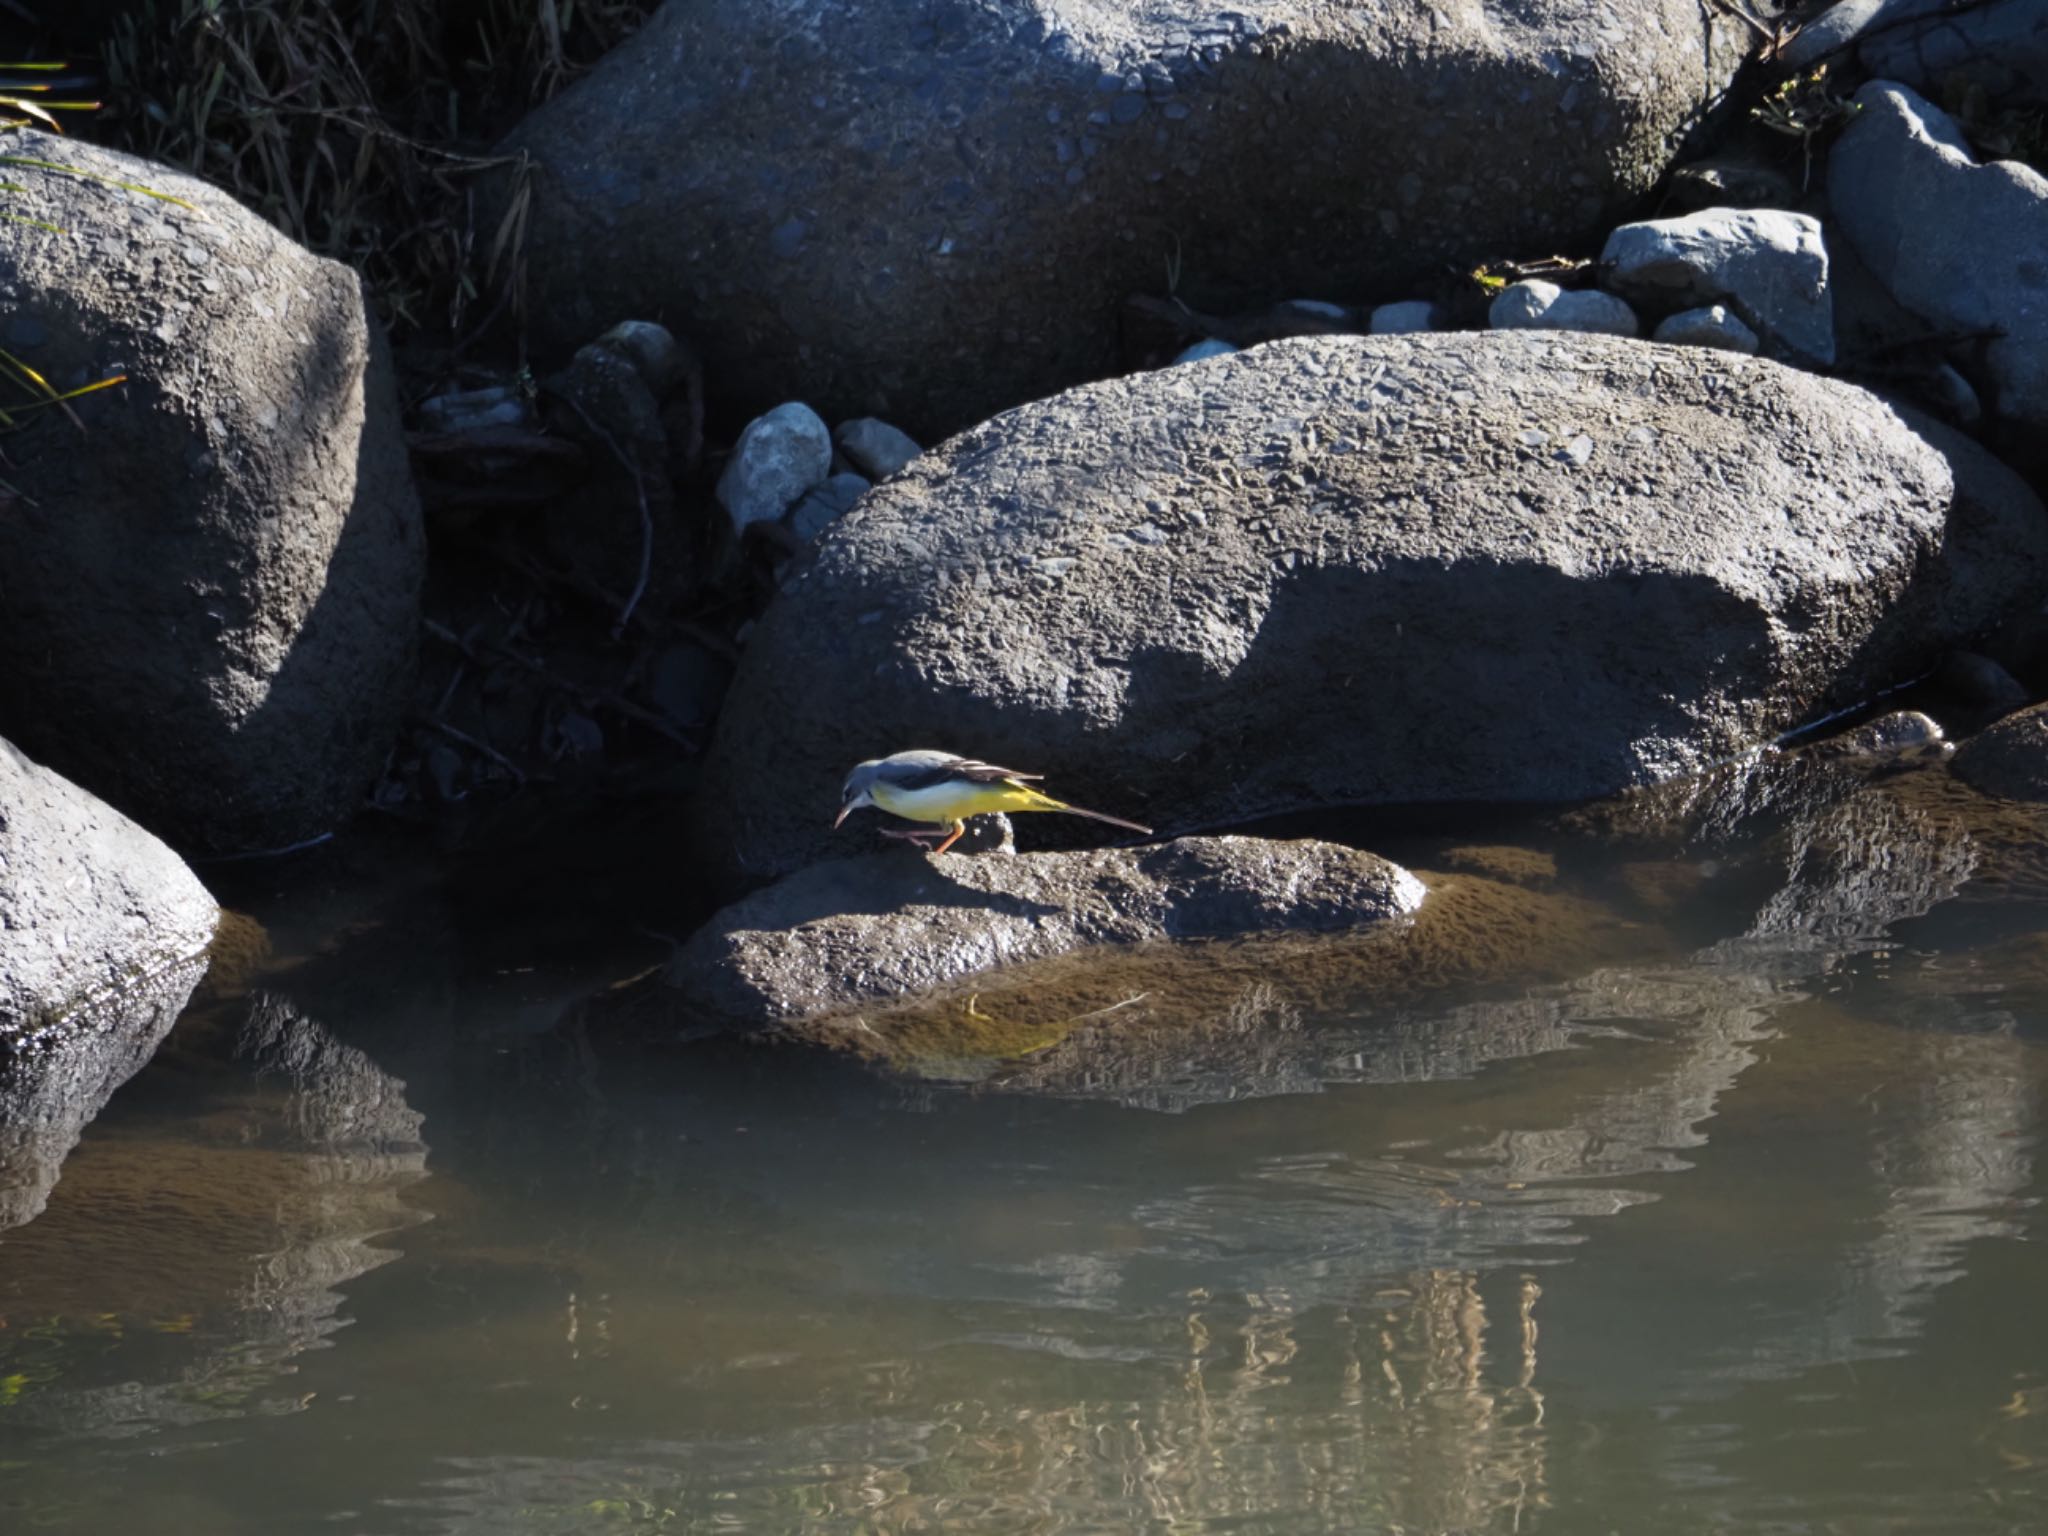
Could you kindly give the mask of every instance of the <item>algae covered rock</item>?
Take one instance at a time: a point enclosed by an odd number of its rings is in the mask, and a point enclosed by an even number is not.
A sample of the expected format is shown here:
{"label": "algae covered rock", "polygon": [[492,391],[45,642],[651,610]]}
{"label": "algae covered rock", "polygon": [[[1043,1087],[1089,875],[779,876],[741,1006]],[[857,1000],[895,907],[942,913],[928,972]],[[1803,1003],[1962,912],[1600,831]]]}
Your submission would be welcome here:
{"label": "algae covered rock", "polygon": [[1377,856],[1324,843],[1232,838],[1186,838],[1163,846],[1024,856],[928,857],[886,853],[820,863],[727,907],[685,945],[662,979],[673,1007],[730,1023],[762,1025],[889,1002],[1003,967],[1104,945],[1353,929],[1402,917],[1422,905],[1423,887],[1412,875]]}

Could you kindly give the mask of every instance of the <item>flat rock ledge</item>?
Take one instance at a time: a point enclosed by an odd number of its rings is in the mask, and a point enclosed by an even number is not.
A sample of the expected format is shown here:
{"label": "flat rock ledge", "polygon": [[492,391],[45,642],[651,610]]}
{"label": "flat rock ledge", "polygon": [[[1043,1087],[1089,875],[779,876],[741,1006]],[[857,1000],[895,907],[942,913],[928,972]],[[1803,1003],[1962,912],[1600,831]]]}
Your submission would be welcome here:
{"label": "flat rock ledge", "polygon": [[789,1023],[898,1000],[984,972],[1103,945],[1347,930],[1388,922],[1417,911],[1426,892],[1416,876],[1376,855],[1314,840],[1278,841],[1246,837],[1187,837],[1154,847],[1008,856],[917,856],[894,851],[817,863],[725,908],[684,945],[659,980],[664,1010],[740,1027]]}

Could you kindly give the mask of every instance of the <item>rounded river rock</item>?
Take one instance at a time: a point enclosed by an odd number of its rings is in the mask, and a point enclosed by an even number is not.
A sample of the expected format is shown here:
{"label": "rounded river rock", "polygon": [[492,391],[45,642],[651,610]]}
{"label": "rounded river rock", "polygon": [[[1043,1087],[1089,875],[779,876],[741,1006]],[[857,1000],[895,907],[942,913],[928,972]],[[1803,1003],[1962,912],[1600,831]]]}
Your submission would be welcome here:
{"label": "rounded river rock", "polygon": [[[1177,833],[1341,803],[1576,800],[1688,773],[1905,678],[2048,583],[2048,516],[2014,475],[1960,436],[1906,419],[1869,392],[1755,358],[1586,335],[1475,333],[1387,338],[1303,338],[1079,389],[1015,410],[928,452],[834,523],[795,570],[749,643],[708,761],[699,807],[706,850],[731,881],[759,883],[873,834],[829,827],[842,777],[855,761],[908,747],[939,747],[1046,774],[1050,792]],[[1028,844],[1056,820],[1035,816],[1019,823]]]}

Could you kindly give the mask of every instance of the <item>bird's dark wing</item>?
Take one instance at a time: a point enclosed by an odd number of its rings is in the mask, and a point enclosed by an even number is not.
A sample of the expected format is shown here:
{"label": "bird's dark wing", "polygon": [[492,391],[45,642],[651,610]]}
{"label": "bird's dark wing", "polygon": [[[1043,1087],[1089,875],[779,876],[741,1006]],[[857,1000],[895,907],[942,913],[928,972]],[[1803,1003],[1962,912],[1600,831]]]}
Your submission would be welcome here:
{"label": "bird's dark wing", "polygon": [[908,792],[928,789],[949,781],[962,779],[977,783],[999,783],[1009,780],[1040,780],[1044,775],[1023,772],[971,759],[955,758],[908,772],[891,774],[891,782]]}

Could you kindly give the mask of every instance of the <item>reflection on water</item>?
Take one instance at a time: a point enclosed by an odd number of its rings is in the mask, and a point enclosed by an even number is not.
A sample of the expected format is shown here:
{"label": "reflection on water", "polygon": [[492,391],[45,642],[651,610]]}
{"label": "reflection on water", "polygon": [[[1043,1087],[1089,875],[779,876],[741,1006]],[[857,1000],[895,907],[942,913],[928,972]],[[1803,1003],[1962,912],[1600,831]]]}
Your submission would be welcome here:
{"label": "reflection on water", "polygon": [[[1649,892],[1591,943],[1513,976],[1346,994],[1308,951],[1232,952],[1203,974],[1200,1017],[1101,1021],[963,1091],[805,1052],[723,1043],[641,1050],[581,1023],[577,958],[533,968],[531,931],[477,923],[460,899],[368,923],[198,1019],[87,1135],[40,1218],[0,1240],[0,1512],[9,1529],[245,1532],[1064,1531],[1401,1532],[2036,1531],[2048,1524],[2048,1334],[2038,1122],[2048,1070],[2048,972],[2032,897],[1980,889],[1996,850],[1936,798],[1850,783],[1729,826],[1712,816],[1560,847],[1557,902]],[[1959,901],[1997,918],[1980,929],[1947,920]]]}

